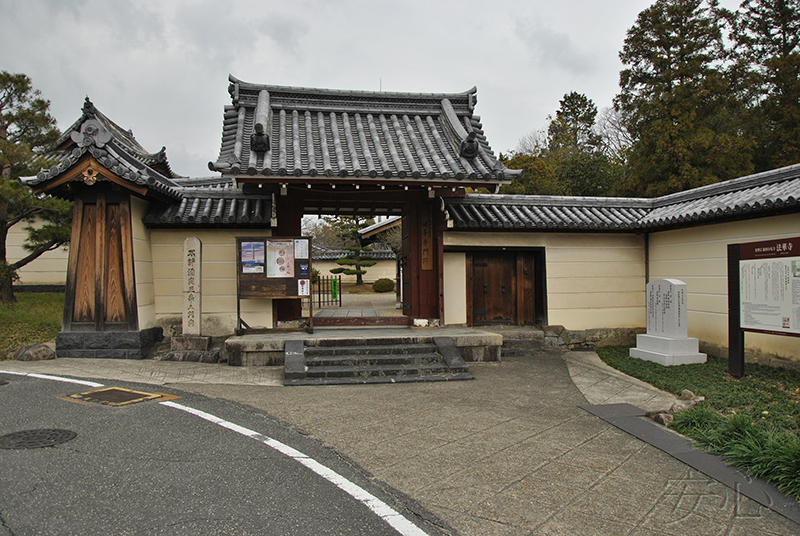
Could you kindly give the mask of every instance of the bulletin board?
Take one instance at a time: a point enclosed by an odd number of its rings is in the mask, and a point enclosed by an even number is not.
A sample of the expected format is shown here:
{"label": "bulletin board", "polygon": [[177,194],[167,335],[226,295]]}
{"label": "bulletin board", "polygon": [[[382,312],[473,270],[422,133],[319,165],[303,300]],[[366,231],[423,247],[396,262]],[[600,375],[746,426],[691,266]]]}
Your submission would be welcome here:
{"label": "bulletin board", "polygon": [[[311,297],[311,237],[260,237],[236,237],[237,265],[237,308],[239,299],[302,299]],[[312,329],[313,303],[310,303],[308,323],[310,333]],[[247,327],[243,321],[239,310],[239,328]]]}

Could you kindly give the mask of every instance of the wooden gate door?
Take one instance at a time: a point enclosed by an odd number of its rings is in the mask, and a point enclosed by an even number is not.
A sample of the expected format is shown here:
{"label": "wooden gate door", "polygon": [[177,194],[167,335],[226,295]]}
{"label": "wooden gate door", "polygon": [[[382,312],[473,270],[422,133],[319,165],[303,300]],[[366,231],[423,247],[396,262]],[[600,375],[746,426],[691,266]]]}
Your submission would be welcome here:
{"label": "wooden gate door", "polygon": [[91,200],[76,200],[68,269],[63,326],[63,331],[125,331],[138,329],[134,283],[129,202],[127,197],[109,195],[100,192]]}
{"label": "wooden gate door", "polygon": [[516,267],[516,255],[512,253],[473,253],[472,258],[472,324],[507,323],[516,323],[517,310]]}

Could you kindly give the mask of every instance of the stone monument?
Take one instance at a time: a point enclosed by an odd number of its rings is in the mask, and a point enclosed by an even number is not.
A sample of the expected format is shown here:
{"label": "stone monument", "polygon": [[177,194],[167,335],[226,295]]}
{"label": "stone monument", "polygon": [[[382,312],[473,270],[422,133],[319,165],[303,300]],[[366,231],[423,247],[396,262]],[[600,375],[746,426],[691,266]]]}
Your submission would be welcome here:
{"label": "stone monument", "polygon": [[201,254],[202,244],[198,238],[193,236],[185,238],[183,248],[183,293],[182,336],[172,337],[171,342],[172,353],[164,358],[170,360],[195,361],[209,361],[214,357],[204,355],[210,350],[211,338],[202,336],[201,323],[202,308],[201,289]]}
{"label": "stone monument", "polygon": [[665,366],[700,363],[706,362],[706,354],[699,353],[699,339],[688,337],[687,314],[687,291],[685,282],[674,279],[663,279],[650,282],[647,286],[647,335],[637,335],[637,347],[630,349],[630,356],[658,363]]}

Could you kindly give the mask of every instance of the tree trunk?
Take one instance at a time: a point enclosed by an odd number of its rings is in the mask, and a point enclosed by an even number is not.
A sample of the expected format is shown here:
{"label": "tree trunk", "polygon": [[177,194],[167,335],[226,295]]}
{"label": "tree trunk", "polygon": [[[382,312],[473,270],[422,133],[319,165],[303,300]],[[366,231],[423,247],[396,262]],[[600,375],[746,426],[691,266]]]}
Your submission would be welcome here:
{"label": "tree trunk", "polygon": [[0,261],[0,303],[14,303],[16,300],[13,289],[13,273],[5,262]]}

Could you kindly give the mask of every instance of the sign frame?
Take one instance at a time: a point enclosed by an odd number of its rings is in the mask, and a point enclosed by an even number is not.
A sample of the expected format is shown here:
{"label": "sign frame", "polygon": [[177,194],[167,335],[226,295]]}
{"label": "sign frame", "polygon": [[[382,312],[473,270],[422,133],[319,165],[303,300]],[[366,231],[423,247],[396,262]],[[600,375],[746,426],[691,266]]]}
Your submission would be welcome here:
{"label": "sign frame", "polygon": [[251,329],[241,318],[240,299],[309,299],[310,307],[307,322],[308,332],[313,334],[313,302],[311,298],[312,262],[311,256],[312,248],[311,237],[301,236],[244,236],[236,238],[237,302],[238,331]]}
{"label": "sign frame", "polygon": [[[800,236],[739,244],[729,244],[727,248],[728,266],[728,290],[729,374],[738,378],[744,377],[744,332],[752,332],[783,336],[800,337],[800,301],[795,305],[793,286],[799,286],[797,295],[800,296]],[[743,272],[748,276],[742,280]],[[791,306],[797,306],[797,313]]]}

